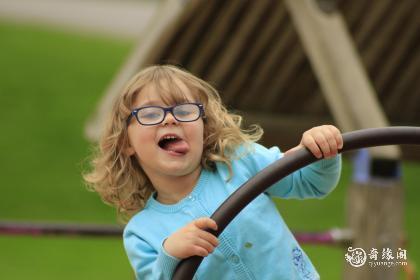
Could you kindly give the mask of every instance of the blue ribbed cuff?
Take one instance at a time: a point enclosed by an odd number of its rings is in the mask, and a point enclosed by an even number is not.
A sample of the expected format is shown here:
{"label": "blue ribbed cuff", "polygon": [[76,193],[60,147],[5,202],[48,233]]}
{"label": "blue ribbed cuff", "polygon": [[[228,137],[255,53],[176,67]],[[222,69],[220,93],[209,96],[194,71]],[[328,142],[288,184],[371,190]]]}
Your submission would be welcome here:
{"label": "blue ribbed cuff", "polygon": [[158,255],[157,262],[158,267],[162,269],[163,275],[165,275],[165,279],[171,279],[175,269],[181,260],[167,253],[163,246],[163,241],[162,243],[161,250]]}

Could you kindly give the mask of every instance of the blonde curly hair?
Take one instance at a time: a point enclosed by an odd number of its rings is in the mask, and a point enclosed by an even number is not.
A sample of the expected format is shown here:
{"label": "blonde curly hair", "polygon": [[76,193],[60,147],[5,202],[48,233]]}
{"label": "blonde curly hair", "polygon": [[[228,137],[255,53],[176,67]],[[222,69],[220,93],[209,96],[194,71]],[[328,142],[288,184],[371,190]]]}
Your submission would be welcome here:
{"label": "blonde curly hair", "polygon": [[261,138],[263,131],[259,125],[253,125],[247,130],[241,128],[242,120],[241,116],[227,111],[223,105],[219,94],[211,85],[188,72],[172,65],[154,65],[146,68],[135,75],[127,84],[121,93],[115,100],[111,114],[99,144],[92,156],[90,171],[83,174],[84,179],[89,189],[97,192],[105,203],[114,206],[120,216],[124,221],[143,208],[146,202],[155,190],[135,156],[130,156],[125,152],[128,146],[127,119],[131,112],[133,104],[136,98],[146,86],[153,85],[159,92],[163,101],[167,104],[174,104],[183,102],[186,98],[176,81],[181,81],[196,97],[198,102],[202,103],[205,109],[204,130],[204,145],[201,160],[202,167],[209,170],[214,170],[216,161],[226,164],[232,177],[231,159],[236,148],[240,145],[255,142]]}

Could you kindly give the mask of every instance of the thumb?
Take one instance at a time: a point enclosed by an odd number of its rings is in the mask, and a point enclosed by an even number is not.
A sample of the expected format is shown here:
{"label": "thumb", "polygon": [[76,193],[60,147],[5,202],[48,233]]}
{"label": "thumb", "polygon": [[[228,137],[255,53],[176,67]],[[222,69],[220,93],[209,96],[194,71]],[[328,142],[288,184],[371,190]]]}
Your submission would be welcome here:
{"label": "thumb", "polygon": [[217,230],[217,225],[215,221],[211,219],[206,217],[202,217],[194,221],[195,226],[199,228],[204,230],[205,229],[209,228],[215,230]]}

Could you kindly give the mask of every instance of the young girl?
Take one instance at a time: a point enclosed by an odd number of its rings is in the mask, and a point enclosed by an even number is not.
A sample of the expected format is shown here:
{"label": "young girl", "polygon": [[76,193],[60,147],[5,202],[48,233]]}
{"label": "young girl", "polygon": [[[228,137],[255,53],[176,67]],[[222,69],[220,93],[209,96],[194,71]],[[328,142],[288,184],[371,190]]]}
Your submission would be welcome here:
{"label": "young girl", "polygon": [[343,144],[339,130],[333,126],[327,125],[314,128],[305,132],[299,145],[285,154],[289,153],[302,146],[306,147],[318,158],[326,158],[291,174],[271,187],[248,205],[217,238],[204,230],[208,228],[217,230],[217,224],[209,217],[227,197],[246,181],[268,165],[284,155],[277,147],[268,149],[256,143],[262,135],[262,129],[256,125],[249,130],[241,129],[241,116],[230,113],[223,106],[217,91],[207,83],[184,70],[171,66],[165,65],[146,68],[134,77],[116,100],[109,123],[100,144],[100,149],[93,163],[93,170],[84,177],[92,188],[99,193],[105,202],[115,206],[120,213],[131,218],[124,230],[124,244],[128,257],[138,279],[171,279],[174,271],[181,259],[196,255],[205,257],[195,276],[200,279],[319,279],[318,274],[279,214],[271,197],[292,198],[321,198],[333,190],[339,178],[341,167],[341,159],[336,152]]}

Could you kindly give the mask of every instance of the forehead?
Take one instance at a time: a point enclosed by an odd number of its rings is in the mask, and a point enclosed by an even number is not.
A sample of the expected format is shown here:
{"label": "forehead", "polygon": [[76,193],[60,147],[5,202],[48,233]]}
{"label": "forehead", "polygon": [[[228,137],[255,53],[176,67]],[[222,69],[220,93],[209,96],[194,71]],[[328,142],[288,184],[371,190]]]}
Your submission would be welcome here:
{"label": "forehead", "polygon": [[198,101],[198,95],[195,90],[190,89],[184,82],[178,79],[175,79],[171,81],[163,80],[156,82],[152,82],[144,86],[138,93],[134,101],[134,107],[140,107],[144,106],[151,105],[167,106],[185,102],[194,102]]}

